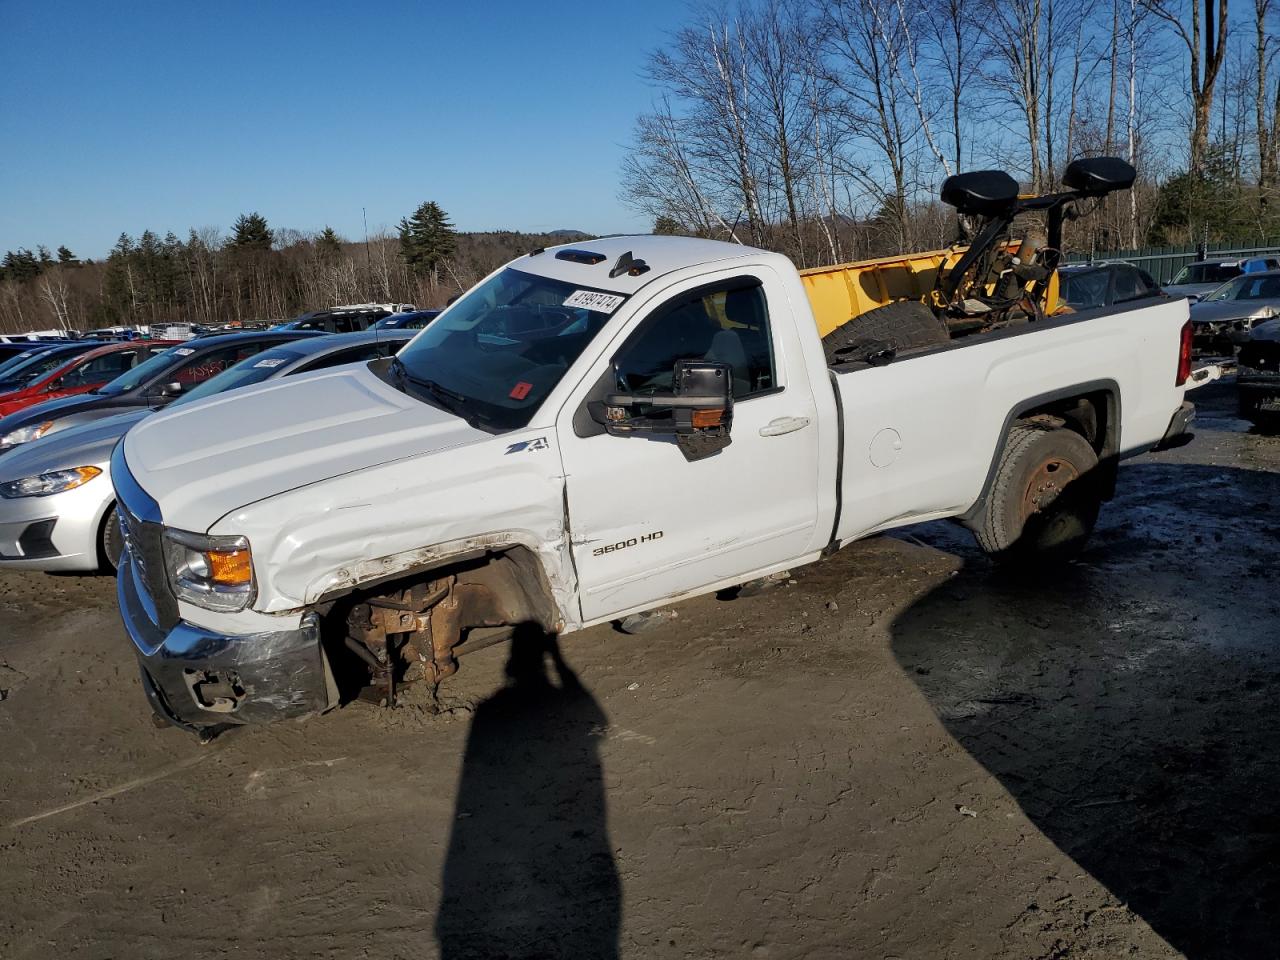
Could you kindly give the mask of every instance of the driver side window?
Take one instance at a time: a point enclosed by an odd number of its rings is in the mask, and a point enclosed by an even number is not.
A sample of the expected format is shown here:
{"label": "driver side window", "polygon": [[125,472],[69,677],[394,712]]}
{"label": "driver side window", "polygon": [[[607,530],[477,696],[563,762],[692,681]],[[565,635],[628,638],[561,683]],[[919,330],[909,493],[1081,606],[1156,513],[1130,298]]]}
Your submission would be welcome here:
{"label": "driver side window", "polygon": [[703,288],[672,300],[657,309],[622,348],[614,359],[618,390],[639,394],[665,393],[673,391],[673,371],[676,360],[700,360],[727,363],[733,370],[733,395],[736,402],[775,388],[776,373],[766,299],[759,281],[732,281],[718,287]]}

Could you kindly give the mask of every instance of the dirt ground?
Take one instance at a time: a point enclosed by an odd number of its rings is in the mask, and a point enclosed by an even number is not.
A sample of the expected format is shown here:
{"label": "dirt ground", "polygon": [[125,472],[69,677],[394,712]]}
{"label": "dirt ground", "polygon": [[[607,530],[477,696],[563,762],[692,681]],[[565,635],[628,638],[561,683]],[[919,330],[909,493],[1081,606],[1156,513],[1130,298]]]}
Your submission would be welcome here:
{"label": "dirt ground", "polygon": [[635,637],[600,628],[563,638],[555,666],[529,638],[468,656],[438,715],[415,703],[391,713],[358,703],[317,719],[227,735],[208,745],[151,723],[107,579],[0,574],[0,958],[428,958],[432,957],[881,958],[1272,957],[1280,955],[1280,590],[1280,438],[1254,435],[1230,416],[1231,386],[1198,390],[1201,418],[1191,446],[1130,461],[1090,550],[1054,579],[1018,580],[991,568],[960,528],[939,523],[868,541],[796,573],[794,585],[755,598],[685,602],[675,622]]}

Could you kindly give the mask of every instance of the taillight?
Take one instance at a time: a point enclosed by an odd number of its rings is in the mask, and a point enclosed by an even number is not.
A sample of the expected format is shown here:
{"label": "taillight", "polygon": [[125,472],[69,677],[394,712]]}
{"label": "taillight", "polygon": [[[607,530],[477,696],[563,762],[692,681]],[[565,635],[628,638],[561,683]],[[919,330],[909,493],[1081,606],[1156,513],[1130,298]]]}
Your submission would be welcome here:
{"label": "taillight", "polygon": [[1191,321],[1187,320],[1181,329],[1177,372],[1175,386],[1182,386],[1189,380],[1192,370],[1192,354],[1193,332]]}

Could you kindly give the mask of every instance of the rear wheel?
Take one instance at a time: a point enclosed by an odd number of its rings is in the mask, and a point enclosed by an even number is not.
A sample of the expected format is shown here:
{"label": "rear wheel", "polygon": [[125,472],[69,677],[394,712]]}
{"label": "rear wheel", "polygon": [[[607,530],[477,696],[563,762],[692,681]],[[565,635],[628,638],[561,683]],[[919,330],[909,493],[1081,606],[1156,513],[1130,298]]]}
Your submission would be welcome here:
{"label": "rear wheel", "polygon": [[914,300],[904,300],[873,309],[853,318],[824,337],[822,343],[829,364],[854,358],[853,353],[861,342],[882,341],[891,343],[900,351],[945,344],[950,339],[947,327],[924,303]]}
{"label": "rear wheel", "polygon": [[1054,561],[1072,558],[1085,546],[1097,519],[1102,500],[1095,451],[1083,437],[1068,429],[1023,424],[1010,429],[984,510],[973,528],[981,549],[998,559],[1037,559]]}
{"label": "rear wheel", "polygon": [[114,504],[108,510],[103,519],[99,537],[99,550],[101,565],[104,572],[112,573],[117,570],[124,546],[119,524],[118,514]]}

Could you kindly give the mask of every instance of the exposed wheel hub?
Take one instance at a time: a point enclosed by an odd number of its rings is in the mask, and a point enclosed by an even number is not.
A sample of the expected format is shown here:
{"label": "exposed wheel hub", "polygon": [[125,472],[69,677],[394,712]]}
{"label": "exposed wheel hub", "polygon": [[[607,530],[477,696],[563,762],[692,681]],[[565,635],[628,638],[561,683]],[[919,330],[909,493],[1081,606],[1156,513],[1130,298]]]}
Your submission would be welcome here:
{"label": "exposed wheel hub", "polygon": [[1067,486],[1079,478],[1079,471],[1071,462],[1059,457],[1050,457],[1041,463],[1032,474],[1020,505],[1020,516],[1023,521],[1042,511],[1052,504]]}

